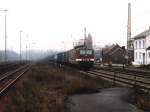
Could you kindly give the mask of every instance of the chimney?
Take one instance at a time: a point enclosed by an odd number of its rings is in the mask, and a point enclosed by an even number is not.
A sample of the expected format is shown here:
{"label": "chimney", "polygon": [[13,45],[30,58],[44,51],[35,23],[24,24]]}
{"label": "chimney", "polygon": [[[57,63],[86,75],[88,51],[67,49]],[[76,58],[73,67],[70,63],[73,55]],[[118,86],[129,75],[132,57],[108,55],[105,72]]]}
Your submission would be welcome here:
{"label": "chimney", "polygon": [[131,42],[130,44],[131,40],[131,3],[128,3],[128,19],[127,32],[127,49],[130,49],[131,47]]}

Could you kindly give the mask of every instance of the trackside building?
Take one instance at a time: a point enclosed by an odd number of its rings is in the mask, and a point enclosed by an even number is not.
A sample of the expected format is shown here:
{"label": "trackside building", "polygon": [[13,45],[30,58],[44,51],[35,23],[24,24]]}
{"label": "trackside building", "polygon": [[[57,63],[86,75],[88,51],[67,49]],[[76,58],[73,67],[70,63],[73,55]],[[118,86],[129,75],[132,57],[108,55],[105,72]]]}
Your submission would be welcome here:
{"label": "trackside building", "polygon": [[135,36],[133,41],[134,49],[134,64],[141,65],[145,65],[150,64],[150,28],[147,30],[146,30],[139,34]]}

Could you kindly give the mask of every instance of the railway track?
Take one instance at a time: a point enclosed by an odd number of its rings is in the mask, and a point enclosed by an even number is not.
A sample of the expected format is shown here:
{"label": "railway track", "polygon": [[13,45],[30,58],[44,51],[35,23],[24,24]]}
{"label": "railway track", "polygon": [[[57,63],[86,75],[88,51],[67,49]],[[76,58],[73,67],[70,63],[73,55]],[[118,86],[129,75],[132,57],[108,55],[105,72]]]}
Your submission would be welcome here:
{"label": "railway track", "polygon": [[[127,69],[125,70],[115,70],[111,69],[107,68],[109,69],[93,69],[89,71],[84,71],[76,69],[75,70],[79,71],[79,72],[84,74],[85,75],[89,77],[99,78],[107,80],[113,82],[113,84],[119,84],[124,86],[133,87],[136,89],[142,90],[142,91],[146,92],[150,92],[150,72],[141,71],[131,70],[128,71]],[[61,66],[68,69],[72,69],[72,67],[65,66]]]}
{"label": "railway track", "polygon": [[16,81],[24,74],[29,70],[32,65],[33,64],[28,64],[24,65],[18,68],[17,69],[10,72],[4,73],[6,74],[1,75],[0,80],[0,96],[4,95],[8,89],[10,87],[14,84],[15,84]]}
{"label": "railway track", "polygon": [[120,84],[125,86],[134,87],[136,89],[138,89],[146,92],[150,92],[150,77],[146,75],[147,76],[140,74],[136,73],[132,74],[134,73],[121,72],[117,71],[118,72],[114,71],[98,70],[92,70],[88,71],[79,71],[81,72],[85,74],[86,74],[91,77],[100,78],[113,82],[113,84]]}
{"label": "railway track", "polygon": [[6,72],[14,70],[20,67],[21,66],[26,64],[28,62],[21,62],[18,61],[14,62],[10,62],[4,63],[0,63],[0,75]]}
{"label": "railway track", "polygon": [[97,68],[95,69],[94,67],[94,70],[101,70],[113,72],[126,74],[130,75],[137,74],[139,76],[146,78],[150,78],[150,71],[147,71],[135,69],[123,68],[125,69],[119,68],[120,69],[108,68]]}

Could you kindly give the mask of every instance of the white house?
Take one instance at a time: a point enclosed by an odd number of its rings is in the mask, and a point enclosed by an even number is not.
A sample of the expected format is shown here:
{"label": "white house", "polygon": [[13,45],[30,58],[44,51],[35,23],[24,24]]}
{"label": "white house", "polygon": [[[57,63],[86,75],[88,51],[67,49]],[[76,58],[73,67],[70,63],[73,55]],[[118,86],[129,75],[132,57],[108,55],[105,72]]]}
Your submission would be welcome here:
{"label": "white house", "polygon": [[149,29],[137,35],[133,38],[134,40],[133,39],[134,51],[134,63],[139,65],[143,65],[141,64],[145,65],[150,64],[150,27]]}

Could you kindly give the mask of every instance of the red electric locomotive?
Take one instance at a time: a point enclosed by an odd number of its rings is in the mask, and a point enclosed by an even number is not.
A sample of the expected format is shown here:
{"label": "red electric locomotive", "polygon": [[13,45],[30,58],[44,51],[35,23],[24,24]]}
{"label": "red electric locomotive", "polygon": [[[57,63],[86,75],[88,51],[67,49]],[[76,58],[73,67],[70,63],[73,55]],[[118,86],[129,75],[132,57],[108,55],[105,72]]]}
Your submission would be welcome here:
{"label": "red electric locomotive", "polygon": [[92,67],[94,63],[94,51],[92,45],[92,37],[89,33],[87,37],[86,35],[86,28],[84,29],[85,31],[85,35],[84,39],[80,39],[79,42],[77,42],[73,49],[68,51],[59,53],[55,56],[54,60],[58,63],[63,64],[70,64],[78,67],[79,68],[87,69]]}
{"label": "red electric locomotive", "polygon": [[79,47],[74,47],[74,49],[64,52],[59,53],[52,57],[52,61],[53,60],[58,63],[62,64],[66,64],[75,66],[81,69],[88,69],[92,67],[94,63],[94,50],[92,49],[88,49],[83,46],[77,46]]}
{"label": "red electric locomotive", "polygon": [[92,67],[94,63],[94,50],[92,49],[87,49],[87,48],[83,46],[79,46],[77,47],[76,47],[73,49],[69,51],[69,59],[68,60],[70,64],[75,65],[78,67],[83,68],[87,68],[87,69]]}

